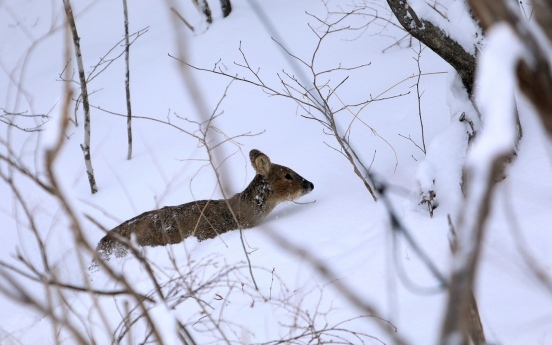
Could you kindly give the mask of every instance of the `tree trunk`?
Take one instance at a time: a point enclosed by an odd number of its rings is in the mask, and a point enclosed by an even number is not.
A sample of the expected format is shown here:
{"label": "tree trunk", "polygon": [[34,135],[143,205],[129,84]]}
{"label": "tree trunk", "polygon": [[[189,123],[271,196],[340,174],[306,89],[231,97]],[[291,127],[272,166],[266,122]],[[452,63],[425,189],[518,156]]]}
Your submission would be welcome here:
{"label": "tree trunk", "polygon": [[194,0],[199,9],[205,16],[208,23],[212,23],[212,16],[210,8],[207,2],[207,0]]}
{"label": "tree trunk", "polygon": [[82,98],[84,113],[84,143],[80,145],[83,151],[86,169],[92,194],[97,192],[97,188],[91,161],[90,148],[90,111],[86,80],[82,59],[82,55],[80,49],[80,39],[78,36],[71,6],[69,0],[63,0],[66,14],[67,16],[69,26],[70,24],[75,49],[75,53],[78,67]]}
{"label": "tree trunk", "polygon": [[127,159],[130,160],[132,156],[132,136],[131,121],[132,117],[131,113],[130,83],[129,66],[129,46],[128,23],[128,15],[127,4],[126,0],[123,0],[124,14],[125,38],[125,61],[126,65],[125,84],[126,95],[127,111],[127,124],[128,144],[128,148]]}
{"label": "tree trunk", "polygon": [[230,14],[232,9],[231,5],[230,0],[220,0],[223,16],[225,18]]}
{"label": "tree trunk", "polygon": [[452,66],[458,73],[469,95],[472,96],[475,67],[475,57],[464,50],[464,48],[451,38],[443,31],[428,21],[424,20],[420,20],[414,11],[405,0],[386,0],[395,16],[404,29],[436,53]]}

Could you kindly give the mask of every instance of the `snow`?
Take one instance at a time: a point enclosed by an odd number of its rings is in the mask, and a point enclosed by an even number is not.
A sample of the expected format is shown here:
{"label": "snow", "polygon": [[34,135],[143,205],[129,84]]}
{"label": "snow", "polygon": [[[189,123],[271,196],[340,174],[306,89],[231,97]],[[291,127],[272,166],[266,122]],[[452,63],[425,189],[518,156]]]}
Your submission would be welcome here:
{"label": "snow", "polygon": [[[462,170],[468,146],[469,135],[480,128],[480,122],[477,113],[469,99],[461,80],[450,66],[444,85],[446,89],[446,104],[449,110],[449,117],[450,121],[447,126],[443,128],[441,133],[434,137],[428,146],[426,158],[417,167],[416,180],[420,187],[418,193],[426,193],[431,190],[438,196],[440,210],[447,214],[456,214],[464,199],[459,185],[461,181]],[[473,130],[468,121],[460,121],[463,115],[474,125]],[[447,164],[442,163],[447,160]]]}
{"label": "snow", "polygon": [[161,342],[165,344],[180,344],[177,334],[178,326],[175,318],[165,303],[157,303],[156,306],[149,310],[148,312],[155,325],[156,328],[161,338]]}
{"label": "snow", "polygon": [[481,228],[481,215],[483,211],[487,194],[494,186],[488,184],[493,182],[497,160],[504,159],[515,150],[516,134],[514,90],[516,85],[515,69],[522,52],[522,47],[512,29],[504,23],[494,26],[488,30],[486,49],[482,52],[478,60],[476,98],[483,120],[482,129],[475,139],[466,159],[465,172],[469,179],[466,195],[467,201],[463,206],[458,218],[458,254],[455,263],[455,270],[461,270],[471,259],[472,253],[475,249],[473,244]]}
{"label": "snow", "polygon": [[[236,139],[242,146],[223,145],[216,162],[236,153],[224,162],[222,176],[229,195],[242,191],[255,175],[247,155],[252,148],[269,155],[271,162],[290,167],[317,187],[297,203],[282,203],[257,227],[243,231],[259,290],[254,290],[237,230],[200,243],[191,238],[178,245],[142,249],[159,281],[167,283],[181,274],[184,278],[163,289],[167,302],[155,291],[147,270],[133,256],[108,261],[109,267],[123,276],[134,290],[155,300],[145,303],[165,343],[177,342],[177,321],[185,325],[198,344],[221,342],[221,333],[206,324],[205,309],[222,322],[221,331],[235,343],[261,343],[287,335],[295,321],[304,328],[309,314],[317,328],[365,315],[291,248],[281,248],[267,233],[273,232],[312,254],[331,269],[339,280],[365,301],[374,305],[410,344],[432,344],[438,341],[447,294],[419,295],[402,284],[394,256],[414,284],[429,288],[439,284],[401,236],[394,246],[388,211],[381,202],[375,203],[347,160],[327,145],[336,147],[335,139],[325,134],[320,123],[300,117],[306,114],[289,99],[270,97],[250,84],[233,82],[213,124],[230,137],[249,132],[261,135]],[[507,166],[507,178],[496,185],[475,291],[489,343],[506,344],[552,344],[552,297],[534,277],[519,253],[518,233],[542,270],[550,275],[551,214],[552,166],[550,143],[528,101],[518,94],[508,72],[519,52],[506,28],[489,31],[481,57],[481,82],[476,86],[482,119],[468,98],[457,74],[428,48],[421,53],[421,73],[446,72],[421,77],[420,91],[427,155],[398,133],[421,143],[415,80],[418,68],[407,41],[386,50],[405,34],[391,25],[370,25],[363,34],[359,30],[334,33],[322,43],[315,65],[317,70],[371,64],[361,69],[335,72],[319,80],[333,88],[348,75],[349,79],[336,92],[343,103],[358,104],[397,85],[382,96],[397,98],[369,103],[354,121],[349,137],[361,160],[387,184],[393,209],[442,274],[447,275],[453,265],[448,242],[448,214],[455,220],[464,201],[460,186],[464,163],[481,166],[490,155],[505,151],[512,141],[511,111],[515,97],[524,133],[516,158]],[[233,0],[231,16],[221,19],[218,2],[210,2],[214,23],[206,25],[190,0],[172,4],[197,30],[193,33],[174,16],[167,4],[151,1],[128,3],[130,33],[149,26],[149,30],[132,45],[130,54],[133,115],[165,120],[192,132],[198,127],[175,116],[201,121],[214,110],[230,80],[185,68],[185,77],[195,79],[192,94],[178,62],[167,55],[184,56],[194,66],[210,69],[219,61],[225,72],[253,79],[253,75],[233,63],[243,63],[240,46],[252,67],[268,84],[282,89],[276,73],[297,74],[246,0]],[[221,196],[212,168],[205,165],[206,152],[194,138],[162,123],[135,118],[133,159],[126,160],[126,119],[92,108],[92,158],[99,192],[91,196],[82,155],[82,108],[78,109],[79,127],[71,123],[54,168],[59,184],[92,247],[106,234],[86,218],[91,217],[108,230],[148,210]],[[0,140],[9,141],[13,150],[32,171],[44,172],[44,153],[57,137],[65,84],[56,80],[65,65],[63,30],[57,29],[65,17],[60,3],[7,0],[0,2],[0,108],[46,114],[54,106],[44,132],[24,133],[0,124]],[[80,255],[88,264],[92,255],[77,249],[69,220],[59,202],[27,178],[14,173],[15,184],[28,203],[58,280],[77,286],[89,284],[97,290],[119,290],[125,287],[102,271],[89,275],[81,270]],[[108,297],[65,290],[66,304],[56,295],[52,302],[56,315],[67,318],[84,335],[87,323],[97,343],[110,343],[120,329],[126,304],[133,308],[138,301],[127,295]],[[86,70],[92,67],[124,35],[122,3],[106,1],[72,1]],[[326,7],[319,0],[258,2],[291,52],[308,62],[318,42],[310,27],[323,29],[309,13],[325,19]],[[22,209],[9,186],[0,179],[0,261],[25,269],[15,256],[19,253],[37,267],[42,268],[39,248]],[[0,293],[0,344],[56,344],[51,318]],[[449,21],[421,1],[409,1],[420,17],[433,21],[472,54],[482,46],[480,33],[470,18],[463,0],[437,2]],[[119,59],[90,84],[92,105],[125,114],[124,59]],[[341,326],[392,343],[381,321],[371,317],[351,320]],[[214,280],[219,271],[236,266],[240,268],[191,299],[176,304],[180,295],[169,295],[170,287],[180,287],[183,295],[193,284]],[[28,294],[44,303],[49,303],[43,285],[18,277]],[[420,201],[420,195],[433,189],[439,204],[432,219]],[[149,330],[142,320],[131,331],[133,341],[140,342]],[[343,110],[338,116],[338,127],[344,131],[355,117]],[[372,17],[358,14],[343,24],[358,28]],[[351,2],[328,2],[329,10],[351,9]],[[385,2],[373,1],[381,16],[391,15]],[[64,329],[58,334],[64,343],[76,343],[71,333]],[[468,137],[475,130],[479,132],[468,150]],[[329,103],[335,110],[343,105],[335,98]],[[0,172],[11,174],[5,163],[0,161]],[[198,109],[195,97],[201,97],[204,106]],[[374,135],[371,127],[389,143]],[[102,309],[109,326],[104,326]]]}
{"label": "snow", "polygon": [[514,93],[516,85],[515,69],[519,60],[522,55],[523,49],[513,30],[507,24],[498,24],[488,30],[486,48],[481,54],[478,61],[476,99],[481,111],[484,115],[483,128],[480,135],[475,139],[474,145],[468,156],[467,162],[468,166],[477,167],[485,166],[487,162],[495,157],[509,153],[514,147],[516,138],[515,107]]}
{"label": "snow", "polygon": [[475,23],[469,11],[467,1],[461,0],[444,0],[436,1],[414,0],[409,0],[408,3],[413,9],[420,19],[426,19],[448,34],[447,35],[462,46],[466,52],[472,55],[476,55],[477,51],[481,48],[484,38],[481,28]]}

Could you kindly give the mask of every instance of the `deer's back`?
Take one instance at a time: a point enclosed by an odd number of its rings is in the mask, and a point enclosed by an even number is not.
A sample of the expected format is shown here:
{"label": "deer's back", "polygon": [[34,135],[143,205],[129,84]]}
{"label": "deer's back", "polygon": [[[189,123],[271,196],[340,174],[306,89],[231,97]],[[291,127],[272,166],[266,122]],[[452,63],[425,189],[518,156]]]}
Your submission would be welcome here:
{"label": "deer's back", "polygon": [[[179,243],[184,239],[194,235],[199,241],[212,238],[222,233],[239,228],[225,200],[200,200],[176,206],[170,206],[144,213],[123,223],[112,231],[126,238],[130,238],[131,232],[136,234],[138,244],[142,246],[156,246]],[[234,211],[244,229],[252,226],[240,216],[239,208]]]}

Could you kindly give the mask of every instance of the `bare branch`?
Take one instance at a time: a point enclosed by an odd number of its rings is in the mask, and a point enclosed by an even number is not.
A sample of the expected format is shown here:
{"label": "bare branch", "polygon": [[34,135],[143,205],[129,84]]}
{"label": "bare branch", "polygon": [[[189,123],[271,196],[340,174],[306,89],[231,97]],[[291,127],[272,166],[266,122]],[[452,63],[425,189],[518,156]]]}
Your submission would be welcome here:
{"label": "bare branch", "polygon": [[97,188],[92,166],[90,150],[90,112],[89,107],[87,86],[80,48],[80,39],[77,33],[76,25],[73,17],[73,13],[70,4],[70,0],[63,0],[66,14],[69,25],[71,29],[79,73],[81,91],[84,111],[84,130],[85,134],[84,137],[84,143],[80,145],[83,151],[86,168],[91,191],[92,194],[96,193],[98,189]]}
{"label": "bare branch", "polygon": [[194,31],[193,25],[192,27],[179,12],[173,7],[170,8],[170,9],[193,33]]}
{"label": "bare branch", "polygon": [[389,6],[397,19],[404,29],[440,56],[454,68],[460,76],[465,87],[469,95],[472,95],[475,66],[475,57],[469,53],[446,33],[429,21],[419,18],[406,0],[386,0]]}
{"label": "bare branch", "polygon": [[132,129],[131,125],[132,113],[131,109],[130,86],[130,79],[129,56],[129,51],[130,47],[128,31],[128,18],[127,1],[123,0],[124,16],[125,38],[125,62],[126,68],[125,81],[126,101],[128,118],[127,119],[128,150],[127,159],[130,160],[132,156]]}
{"label": "bare branch", "polygon": [[[50,118],[49,114],[27,114],[27,111],[23,112],[7,112],[4,108],[0,108],[4,114],[0,114],[0,122],[4,123],[15,128],[25,132],[29,132],[42,131],[41,127],[48,122]],[[22,127],[12,120],[17,117],[26,118],[37,118],[41,119],[41,123],[32,127]]]}

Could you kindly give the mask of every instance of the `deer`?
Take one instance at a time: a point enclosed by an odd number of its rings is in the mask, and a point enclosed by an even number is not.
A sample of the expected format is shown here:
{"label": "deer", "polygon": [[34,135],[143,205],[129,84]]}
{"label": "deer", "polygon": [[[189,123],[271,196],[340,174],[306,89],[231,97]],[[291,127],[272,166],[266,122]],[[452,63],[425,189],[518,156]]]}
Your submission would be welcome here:
{"label": "deer", "polygon": [[204,200],[194,201],[176,206],[169,206],[146,212],[126,221],[109,231],[99,242],[96,249],[96,256],[93,260],[89,270],[97,270],[99,266],[98,261],[99,257],[107,262],[113,255],[118,258],[126,256],[129,249],[127,245],[134,235],[138,246],[163,246],[179,243],[190,237],[196,237],[198,241],[202,241],[214,238],[231,230],[252,228],[259,224],[280,202],[293,201],[309,193],[314,189],[314,185],[291,169],[271,162],[268,156],[256,149],[252,149],[249,154],[250,160],[256,174],[250,184],[241,192],[227,199],[217,200]]}

